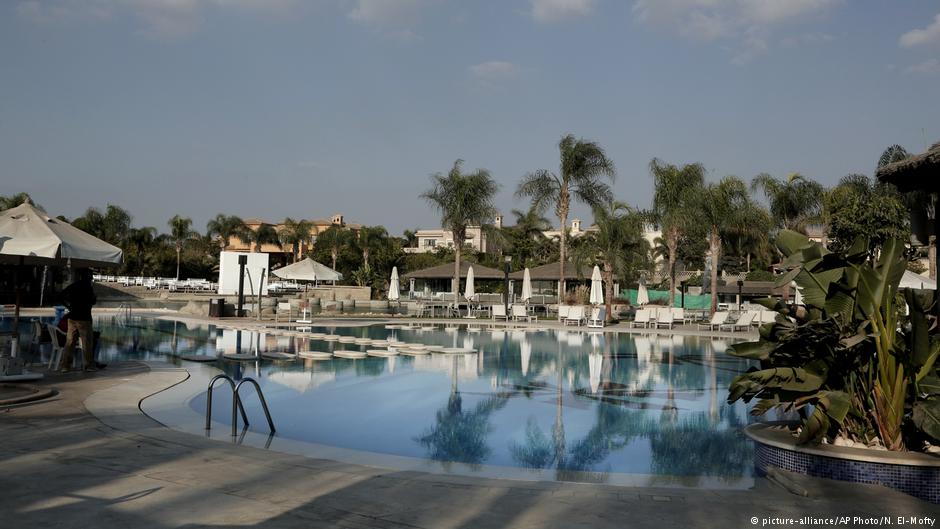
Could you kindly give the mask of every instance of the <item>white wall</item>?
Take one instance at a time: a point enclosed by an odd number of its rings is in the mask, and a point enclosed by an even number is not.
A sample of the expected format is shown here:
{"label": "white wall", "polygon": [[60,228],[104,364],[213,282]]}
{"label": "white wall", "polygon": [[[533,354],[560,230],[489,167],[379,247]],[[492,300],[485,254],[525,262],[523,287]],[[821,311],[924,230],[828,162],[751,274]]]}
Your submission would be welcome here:
{"label": "white wall", "polygon": [[[238,291],[239,274],[238,255],[248,255],[244,287],[244,293],[247,298],[258,293],[259,286],[262,287],[262,294],[267,295],[269,267],[269,254],[263,253],[230,252],[226,251],[220,253],[220,265],[218,295],[237,295]],[[262,272],[264,272],[264,284],[260,285]]]}

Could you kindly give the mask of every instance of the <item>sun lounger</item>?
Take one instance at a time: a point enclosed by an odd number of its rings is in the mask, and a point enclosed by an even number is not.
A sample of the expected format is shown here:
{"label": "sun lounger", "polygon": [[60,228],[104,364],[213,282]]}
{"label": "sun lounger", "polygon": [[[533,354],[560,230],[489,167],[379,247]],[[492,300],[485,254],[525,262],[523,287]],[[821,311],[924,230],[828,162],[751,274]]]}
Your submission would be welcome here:
{"label": "sun lounger", "polygon": [[501,319],[507,321],[508,321],[508,317],[506,313],[506,308],[504,304],[495,304],[491,306],[492,319],[495,320]]}
{"label": "sun lounger", "polygon": [[592,314],[591,318],[587,322],[588,327],[595,328],[604,328],[606,321],[606,307],[597,307],[592,310]]}
{"label": "sun lounger", "polygon": [[511,316],[514,321],[524,321],[529,322],[533,321],[535,317],[528,314],[527,307],[524,305],[519,304],[515,304],[511,306]]}
{"label": "sun lounger", "polygon": [[646,328],[650,325],[650,311],[647,309],[638,309],[635,314],[634,320],[631,324],[631,328],[641,327]]}
{"label": "sun lounger", "polygon": [[673,307],[671,310],[671,315],[673,324],[683,324],[685,317],[684,308],[678,307]]}
{"label": "sun lounger", "polygon": [[558,305],[558,317],[559,321],[564,322],[568,315],[568,314],[572,307],[567,305]]}
{"label": "sun lounger", "polygon": [[732,333],[739,329],[748,330],[750,326],[757,314],[755,311],[747,311],[741,314],[736,322],[719,326],[719,330],[730,330]]}
{"label": "sun lounger", "polygon": [[582,322],[586,322],[586,318],[584,312],[584,306],[572,306],[569,310],[567,315],[564,320],[564,325],[576,325],[580,326]]}
{"label": "sun lounger", "polygon": [[657,309],[655,328],[665,327],[671,329],[672,329],[674,321],[671,308],[665,307]]}
{"label": "sun lounger", "polygon": [[698,329],[701,330],[705,329],[710,330],[720,330],[721,326],[725,324],[729,316],[729,313],[725,311],[719,311],[714,314],[709,322],[705,323],[698,323]]}

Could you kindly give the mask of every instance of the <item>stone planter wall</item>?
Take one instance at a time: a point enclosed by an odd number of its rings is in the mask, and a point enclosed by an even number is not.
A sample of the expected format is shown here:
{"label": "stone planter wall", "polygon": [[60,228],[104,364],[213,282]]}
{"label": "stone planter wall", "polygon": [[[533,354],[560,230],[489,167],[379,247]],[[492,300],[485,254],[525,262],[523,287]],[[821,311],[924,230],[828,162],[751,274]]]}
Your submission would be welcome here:
{"label": "stone planter wall", "polygon": [[779,423],[749,425],[745,430],[746,435],[755,442],[755,466],[758,474],[764,475],[769,466],[811,476],[860,483],[879,484],[911,495],[929,502],[940,504],[940,457],[919,453],[902,453],[827,445],[797,446],[793,437],[789,432],[775,428]]}

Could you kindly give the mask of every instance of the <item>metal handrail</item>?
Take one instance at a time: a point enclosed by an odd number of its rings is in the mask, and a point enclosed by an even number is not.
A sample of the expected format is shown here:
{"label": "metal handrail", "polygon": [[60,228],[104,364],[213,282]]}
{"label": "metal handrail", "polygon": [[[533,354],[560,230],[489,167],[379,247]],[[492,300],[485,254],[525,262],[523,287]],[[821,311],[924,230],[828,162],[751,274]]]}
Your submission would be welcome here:
{"label": "metal handrail", "polygon": [[[250,425],[246,413],[237,393],[237,388],[233,379],[225,374],[219,374],[212,378],[208,384],[207,393],[206,418],[205,427],[207,431],[211,429],[212,394],[215,383],[221,379],[227,381],[232,391],[233,395],[232,412],[232,432],[231,434],[234,438],[237,434],[237,421],[236,406],[240,411],[246,428]],[[267,415],[267,409],[265,406],[265,412]],[[271,417],[268,417],[269,422]]]}
{"label": "metal handrail", "polygon": [[[246,382],[250,382],[255,388],[268,423],[271,434],[275,434],[276,430],[272,419],[261,388],[257,381],[249,377],[245,377],[234,387],[234,396],[236,400],[241,406],[241,401],[239,392],[242,385]],[[234,416],[234,409],[233,411],[233,418]]]}

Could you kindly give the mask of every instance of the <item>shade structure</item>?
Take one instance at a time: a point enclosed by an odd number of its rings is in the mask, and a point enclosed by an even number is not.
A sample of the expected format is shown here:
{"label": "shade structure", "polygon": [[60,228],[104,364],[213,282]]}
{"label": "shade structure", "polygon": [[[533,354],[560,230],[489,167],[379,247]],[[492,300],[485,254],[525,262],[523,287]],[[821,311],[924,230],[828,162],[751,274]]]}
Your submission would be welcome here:
{"label": "shade structure", "polygon": [[53,217],[29,203],[24,203],[19,206],[0,212],[0,262],[11,264],[38,265],[52,265],[80,267],[103,267],[121,265],[123,258],[122,250],[79,229],[66,222]]}
{"label": "shade structure", "polygon": [[468,268],[466,279],[465,290],[464,295],[465,299],[470,300],[475,296],[475,292],[474,277],[473,267],[472,266]]}
{"label": "shade structure", "polygon": [[342,279],[342,274],[328,267],[309,258],[306,258],[293,264],[274,270],[273,274],[283,279],[305,281],[337,281]]}
{"label": "shade structure", "polygon": [[595,265],[591,276],[590,303],[594,305],[599,305],[604,303],[603,292],[603,286],[600,269]]}
{"label": "shade structure", "polygon": [[645,281],[641,279],[639,283],[637,297],[637,304],[642,306],[649,303],[649,295],[648,290],[645,284]]}
{"label": "shade structure", "polygon": [[530,272],[528,266],[524,269],[522,286],[520,299],[524,302],[528,302],[528,300],[532,298],[532,290],[531,277]]}
{"label": "shade structure", "polygon": [[400,292],[399,277],[397,269],[397,266],[393,267],[389,283],[388,296],[388,301],[399,301],[400,297]]}

